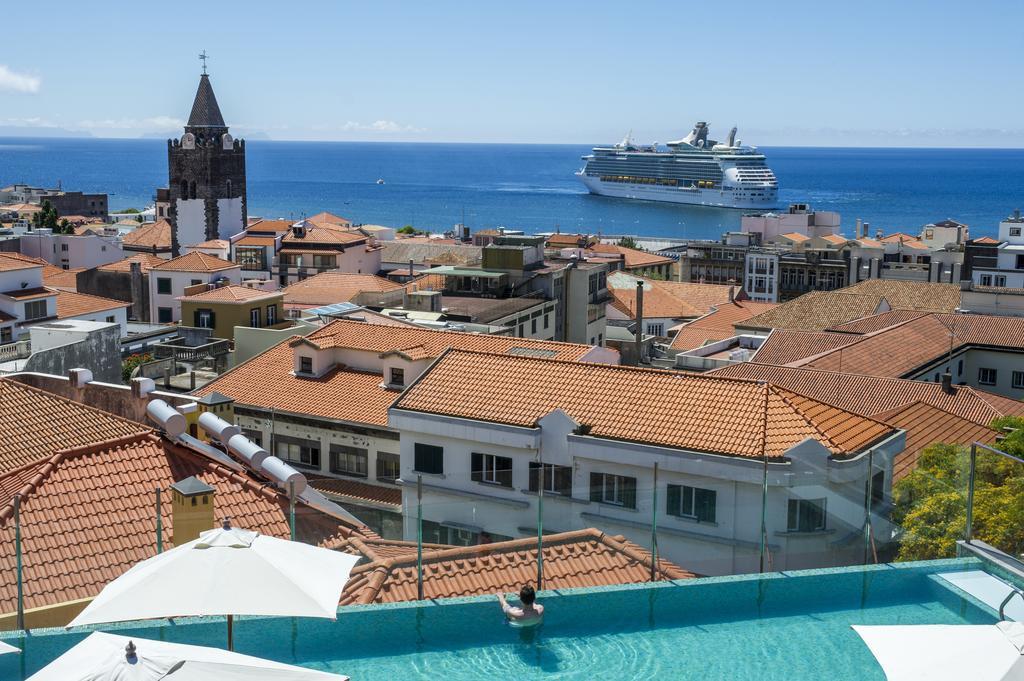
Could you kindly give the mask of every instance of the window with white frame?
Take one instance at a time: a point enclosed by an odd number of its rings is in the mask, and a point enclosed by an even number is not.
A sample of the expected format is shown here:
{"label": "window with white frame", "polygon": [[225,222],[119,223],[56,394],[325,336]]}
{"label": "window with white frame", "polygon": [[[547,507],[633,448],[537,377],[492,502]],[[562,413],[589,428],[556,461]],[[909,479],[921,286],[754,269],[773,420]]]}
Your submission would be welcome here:
{"label": "window with white frame", "polygon": [[545,494],[558,494],[564,496],[572,496],[572,484],[573,470],[572,466],[563,466],[532,461],[529,464],[529,491],[537,493],[541,486],[541,472],[543,468],[543,489]]}
{"label": "window with white frame", "polygon": [[789,499],[788,506],[787,530],[791,532],[809,532],[826,530],[826,499]]}
{"label": "window with white frame", "polygon": [[675,516],[694,519],[700,522],[716,523],[717,492],[713,490],[684,485],[676,485],[670,484],[667,488],[667,513]]}
{"label": "window with white frame", "polygon": [[471,480],[508,487],[512,487],[512,473],[513,463],[511,458],[491,454],[473,452],[471,456]]}
{"label": "window with white frame", "polygon": [[368,451],[364,449],[335,444],[330,445],[330,471],[336,473],[365,478],[368,474]]}
{"label": "window with white frame", "polygon": [[997,370],[993,368],[989,368],[981,367],[978,372],[978,383],[981,385],[996,385],[997,381]]}
{"label": "window with white frame", "polygon": [[320,442],[278,435],[275,438],[275,454],[280,458],[300,467],[320,469]]}
{"label": "window with white frame", "polygon": [[636,509],[636,478],[606,473],[591,473],[590,477],[591,487],[591,501]]}
{"label": "window with white frame", "polygon": [[1024,389],[1024,371],[1012,371],[1012,387],[1016,389]]}

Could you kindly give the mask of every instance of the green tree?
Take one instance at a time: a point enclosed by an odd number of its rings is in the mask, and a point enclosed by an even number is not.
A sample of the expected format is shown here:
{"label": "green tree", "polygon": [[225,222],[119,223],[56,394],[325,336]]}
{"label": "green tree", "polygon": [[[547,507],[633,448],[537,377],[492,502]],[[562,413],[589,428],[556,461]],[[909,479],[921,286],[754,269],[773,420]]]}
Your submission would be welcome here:
{"label": "green tree", "polygon": [[397,230],[397,233],[405,235],[414,235],[419,232],[411,225],[405,225],[405,226]]}
{"label": "green tree", "polygon": [[41,210],[34,215],[32,222],[33,226],[37,228],[47,228],[52,230],[56,233],[59,231],[58,214],[56,210],[49,201],[44,200],[41,205]]}
{"label": "green tree", "polygon": [[627,248],[634,249],[638,248],[635,238],[631,236],[624,236],[619,240],[617,245]]}
{"label": "green tree", "polygon": [[126,384],[130,381],[135,370],[139,365],[153,360],[153,355],[150,353],[137,353],[129,356],[122,361],[122,379]]}
{"label": "green tree", "polygon": [[[902,529],[897,556],[899,560],[921,560],[955,556],[956,541],[964,537],[966,526],[966,507],[969,471],[969,453],[967,447],[947,444],[934,444],[923,450],[914,470],[894,485],[894,520]],[[1024,464],[979,449],[976,468],[973,519],[973,532],[975,537],[1013,555],[1020,555],[1024,550]],[[999,430],[1013,429],[1007,437],[999,443],[999,449],[1024,459],[1024,418],[1008,417],[994,421],[993,427]]]}

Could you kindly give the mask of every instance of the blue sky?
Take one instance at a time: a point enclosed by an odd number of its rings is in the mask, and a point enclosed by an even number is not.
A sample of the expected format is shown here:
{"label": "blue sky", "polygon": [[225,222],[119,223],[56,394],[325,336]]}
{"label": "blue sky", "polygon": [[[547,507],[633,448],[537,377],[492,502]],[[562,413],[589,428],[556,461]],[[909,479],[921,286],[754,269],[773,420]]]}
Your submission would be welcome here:
{"label": "blue sky", "polygon": [[630,128],[641,141],[673,139],[686,133],[695,120],[708,120],[718,136],[737,124],[744,142],[763,145],[796,144],[856,146],[1024,146],[1024,52],[1019,48],[1024,9],[1022,2],[806,2],[774,1],[711,3],[549,0],[545,2],[304,2],[84,2],[49,2],[42,27],[5,32],[0,44],[0,127],[55,126],[110,137],[130,137],[178,129],[188,113],[199,73],[198,52],[207,50],[213,84],[227,121],[240,133],[261,131],[276,139],[580,143],[617,141]]}

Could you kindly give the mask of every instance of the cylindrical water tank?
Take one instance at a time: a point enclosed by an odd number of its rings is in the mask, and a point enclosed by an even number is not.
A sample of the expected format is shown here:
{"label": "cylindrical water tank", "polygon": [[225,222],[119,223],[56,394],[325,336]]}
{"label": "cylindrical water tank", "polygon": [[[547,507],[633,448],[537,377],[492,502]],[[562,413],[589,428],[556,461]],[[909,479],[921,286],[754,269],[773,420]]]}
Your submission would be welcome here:
{"label": "cylindrical water tank", "polygon": [[261,467],[261,471],[270,478],[282,489],[287,492],[289,489],[289,484],[294,482],[294,494],[299,495],[306,489],[307,483],[305,476],[294,469],[276,456],[270,456],[263,460]]}
{"label": "cylindrical water tank", "polygon": [[241,431],[240,427],[229,423],[212,413],[206,412],[199,415],[198,424],[216,440],[225,445],[233,436],[238,435]]}
{"label": "cylindrical water tank", "polygon": [[170,438],[176,438],[185,432],[187,426],[185,417],[166,402],[158,399],[154,399],[149,402],[146,409],[148,417],[158,424],[167,434]]}
{"label": "cylindrical water tank", "polygon": [[264,460],[270,456],[269,452],[253,442],[243,435],[239,434],[230,438],[227,443],[228,450],[244,460],[255,470],[260,470]]}

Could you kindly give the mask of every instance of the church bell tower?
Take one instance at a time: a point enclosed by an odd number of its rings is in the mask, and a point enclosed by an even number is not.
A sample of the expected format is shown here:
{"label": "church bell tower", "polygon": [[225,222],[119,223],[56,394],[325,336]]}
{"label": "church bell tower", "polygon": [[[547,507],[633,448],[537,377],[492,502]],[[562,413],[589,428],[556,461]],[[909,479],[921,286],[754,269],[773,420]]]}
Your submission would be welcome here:
{"label": "church bell tower", "polygon": [[245,158],[245,141],[233,139],[220,111],[206,69],[204,52],[204,67],[189,118],[181,138],[168,140],[169,194],[169,217],[172,227],[172,249],[175,256],[180,255],[182,247],[214,239],[227,239],[245,229],[247,222]]}

